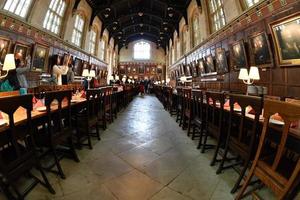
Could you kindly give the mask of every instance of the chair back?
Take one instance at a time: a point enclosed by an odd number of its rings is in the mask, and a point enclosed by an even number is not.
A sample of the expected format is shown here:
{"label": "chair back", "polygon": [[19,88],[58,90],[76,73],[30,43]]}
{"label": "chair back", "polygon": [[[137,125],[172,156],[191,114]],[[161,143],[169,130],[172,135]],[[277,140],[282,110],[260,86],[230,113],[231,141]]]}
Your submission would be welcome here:
{"label": "chair back", "polygon": [[113,93],[112,87],[105,87],[107,88],[103,88],[102,91],[103,93],[104,91],[104,105],[105,111],[109,111],[111,109],[112,99],[112,91]]}
{"label": "chair back", "polygon": [[204,115],[203,102],[203,94],[202,90],[192,90],[192,110],[194,118],[197,118],[203,120],[205,119]]}
{"label": "chair back", "polygon": [[[259,121],[263,106],[263,99],[260,97],[245,95],[231,94],[229,95],[230,101],[230,107],[229,126],[228,130],[229,138],[229,142],[230,148],[235,150],[235,152],[246,159],[250,155],[256,153],[252,151],[257,148],[253,148],[258,144],[259,132]],[[236,110],[240,108],[242,110]],[[253,119],[249,118],[253,116]],[[246,112],[249,111],[249,114]]]}
{"label": "chair back", "polygon": [[88,88],[86,97],[87,101],[87,116],[90,118],[97,117],[99,115],[101,107],[101,101],[102,93],[100,89],[89,89]]}
{"label": "chair back", "polygon": [[184,88],[183,91],[183,107],[185,111],[185,114],[190,117],[192,113],[192,90],[189,88]]}
{"label": "chair back", "polygon": [[[256,176],[266,185],[273,190],[273,191],[279,198],[277,199],[287,199],[287,198],[299,183],[300,169],[300,163],[299,152],[294,150],[299,146],[299,129],[292,128],[294,122],[298,122],[300,119],[300,105],[280,101],[270,100],[265,100],[264,105],[264,121],[263,128],[259,143],[258,149],[252,167]],[[270,156],[269,152],[266,157],[265,150],[270,144],[270,138],[274,133],[274,129],[281,133],[280,140],[276,142],[276,146],[273,141],[270,147],[274,148],[274,153]],[[284,123],[282,127],[278,125],[273,125],[270,123],[271,117],[278,113],[281,117]]]}
{"label": "chair back", "polygon": [[45,98],[45,104],[47,112],[47,116],[48,132],[50,137],[49,139],[52,143],[54,139],[59,137],[63,135],[66,133],[67,128],[69,131],[72,127],[71,118],[71,105],[72,91],[70,90],[66,90],[62,91],[59,91],[47,92],[44,94]]}
{"label": "chair back", "polygon": [[[8,116],[8,125],[0,126],[0,173],[4,174],[8,178],[14,179],[21,175],[25,171],[31,168],[33,166],[28,164],[26,165],[23,163],[29,162],[34,156],[34,143],[32,133],[32,127],[31,112],[33,108],[32,101],[33,95],[25,95],[23,96],[18,96],[6,97],[0,98],[0,110],[2,114]],[[7,155],[8,152],[12,153]]]}
{"label": "chair back", "polygon": [[221,135],[222,131],[224,132],[223,127],[224,123],[223,122],[225,97],[224,93],[218,92],[214,92],[210,91],[205,93],[206,97],[206,123],[207,129],[212,135],[218,139]]}
{"label": "chair back", "polygon": [[177,107],[180,109],[182,109],[183,103],[183,88],[179,87],[177,89],[176,87],[177,93]]}

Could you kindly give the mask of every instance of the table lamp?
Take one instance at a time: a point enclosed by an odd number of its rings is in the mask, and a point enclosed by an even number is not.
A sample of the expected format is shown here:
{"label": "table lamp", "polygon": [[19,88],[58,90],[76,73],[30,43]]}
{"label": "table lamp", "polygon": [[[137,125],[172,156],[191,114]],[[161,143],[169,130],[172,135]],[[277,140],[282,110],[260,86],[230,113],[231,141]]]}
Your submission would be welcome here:
{"label": "table lamp", "polygon": [[245,68],[240,69],[239,75],[238,79],[243,80],[243,82],[247,85],[251,85],[253,84],[255,80],[260,80],[260,77],[258,68],[254,66],[251,66],[250,69],[250,71],[248,75],[248,70]]}
{"label": "table lamp", "polygon": [[82,73],[82,76],[85,77],[89,77],[90,74],[88,69],[84,69]]}
{"label": "table lamp", "polygon": [[2,76],[0,76],[0,79],[5,78],[8,74],[9,71],[12,70],[16,69],[15,61],[14,56],[14,54],[7,54],[5,57],[4,63],[3,66],[2,71],[6,71],[6,74]]}
{"label": "table lamp", "polygon": [[90,70],[89,75],[89,77],[94,78],[92,77],[96,77],[96,71],[94,70]]}

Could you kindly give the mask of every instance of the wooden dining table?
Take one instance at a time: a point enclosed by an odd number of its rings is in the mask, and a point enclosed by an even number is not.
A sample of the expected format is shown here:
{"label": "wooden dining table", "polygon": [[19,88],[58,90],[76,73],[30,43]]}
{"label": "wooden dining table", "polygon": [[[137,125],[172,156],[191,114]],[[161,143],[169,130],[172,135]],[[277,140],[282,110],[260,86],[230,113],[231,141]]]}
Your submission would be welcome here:
{"label": "wooden dining table", "polygon": [[[17,109],[14,114],[14,120],[15,126],[17,126],[22,125],[26,123],[27,117],[26,109],[25,109],[21,107]],[[32,120],[36,120],[45,116],[46,116],[46,108],[39,111],[38,107],[39,108],[41,108],[41,106],[37,107],[33,106],[34,108],[31,112],[31,114]],[[0,128],[0,134],[5,131],[9,129],[9,122],[8,115],[2,112],[1,113],[2,117],[4,118],[1,120],[5,122],[5,124],[1,125]],[[86,102],[87,100],[84,98],[72,98],[71,103],[71,108],[73,108]],[[51,112],[56,112],[58,109],[58,104],[55,102],[53,102],[51,106]],[[68,103],[69,102],[65,101],[62,104],[62,108],[67,107]]]}

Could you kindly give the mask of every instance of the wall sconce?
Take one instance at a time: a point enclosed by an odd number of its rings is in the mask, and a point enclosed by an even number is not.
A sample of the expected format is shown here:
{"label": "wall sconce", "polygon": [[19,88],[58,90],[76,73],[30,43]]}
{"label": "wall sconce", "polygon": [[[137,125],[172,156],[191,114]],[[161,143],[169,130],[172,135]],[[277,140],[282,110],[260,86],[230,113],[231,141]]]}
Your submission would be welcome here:
{"label": "wall sconce", "polygon": [[82,73],[82,76],[85,77],[89,77],[90,74],[88,69],[84,69]]}
{"label": "wall sconce", "polygon": [[245,68],[243,68],[240,70],[238,79],[243,80],[243,82],[247,85],[251,85],[253,84],[255,80],[260,80],[260,76],[258,67],[254,66],[251,66],[250,69],[250,71],[248,75],[248,70]]}
{"label": "wall sconce", "polygon": [[5,57],[5,58],[3,66],[2,71],[6,71],[6,74],[2,76],[0,76],[0,80],[1,79],[5,78],[8,74],[9,71],[12,70],[16,69],[15,60],[14,58],[14,54],[7,54]]}

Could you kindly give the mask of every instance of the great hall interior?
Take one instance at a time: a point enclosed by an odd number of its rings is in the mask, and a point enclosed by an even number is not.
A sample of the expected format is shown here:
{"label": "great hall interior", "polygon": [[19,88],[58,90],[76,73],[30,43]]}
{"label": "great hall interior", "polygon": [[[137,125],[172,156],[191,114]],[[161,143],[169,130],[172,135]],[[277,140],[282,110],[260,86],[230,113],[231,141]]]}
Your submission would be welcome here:
{"label": "great hall interior", "polygon": [[300,200],[300,0],[0,0],[0,200],[204,200],[261,199]]}

